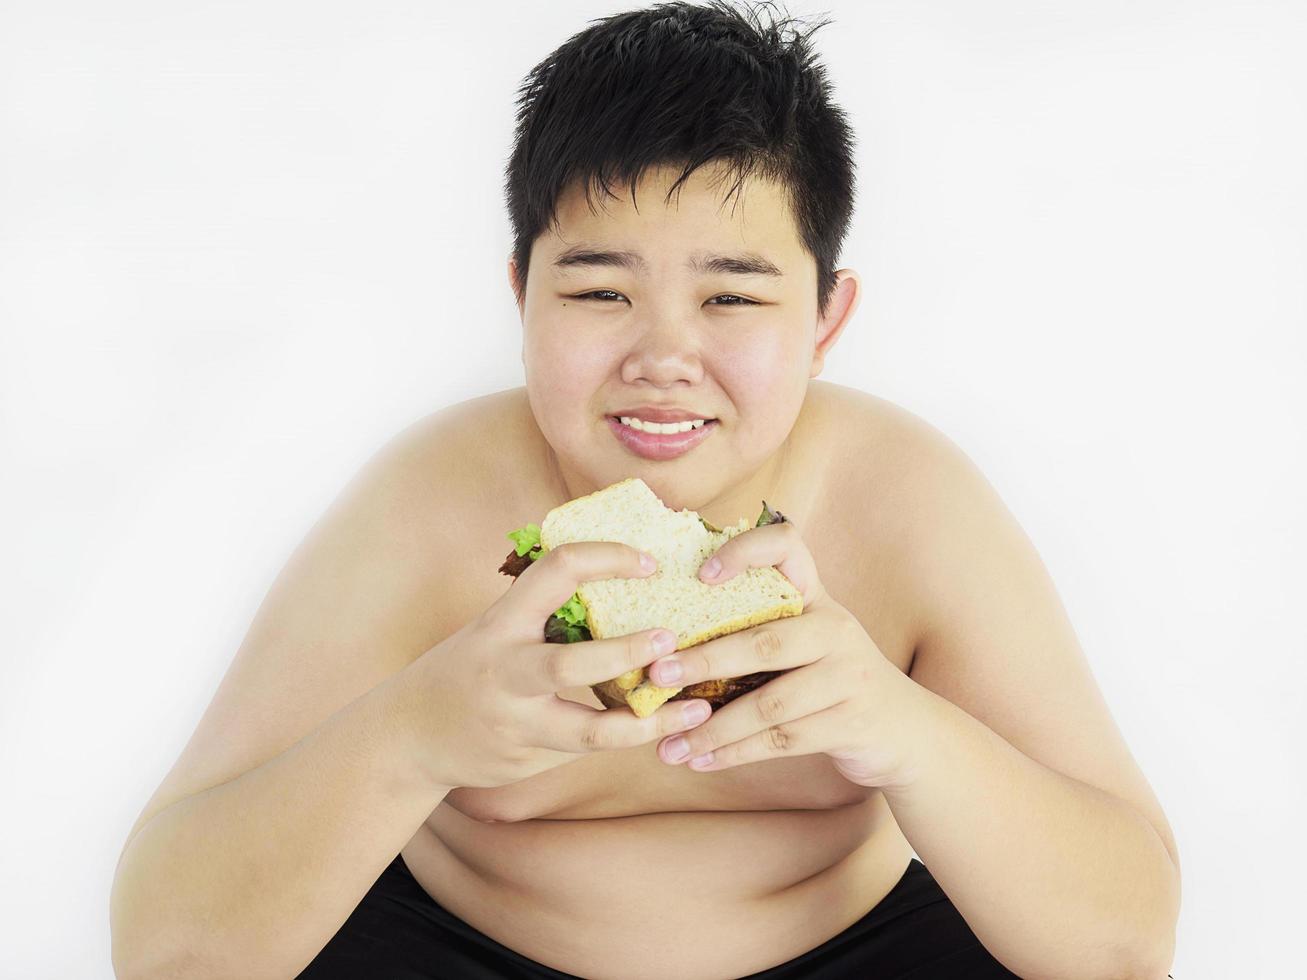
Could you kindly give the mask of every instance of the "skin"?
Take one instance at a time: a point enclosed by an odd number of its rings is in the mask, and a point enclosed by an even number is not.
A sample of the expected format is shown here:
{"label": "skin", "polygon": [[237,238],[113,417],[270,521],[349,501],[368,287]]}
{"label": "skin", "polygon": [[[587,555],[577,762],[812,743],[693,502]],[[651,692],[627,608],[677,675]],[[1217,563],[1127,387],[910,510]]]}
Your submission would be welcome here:
{"label": "skin", "polygon": [[724,706],[704,725],[660,741],[658,755],[667,764],[685,763],[697,771],[718,770],[784,755],[826,753],[844,777],[859,785],[889,789],[910,785],[915,768],[914,755],[922,743],[919,712],[914,714],[909,692],[916,686],[886,658],[853,613],[827,594],[811,554],[794,524],[787,522],[750,529],[728,542],[699,570],[699,580],[711,586],[728,580],[745,567],[776,567],[804,596],[803,616],[775,621],[703,643],[654,662],[649,669],[654,681],[670,686],[738,676],[760,670],[786,671],[768,683]]}
{"label": "skin", "polygon": [[[947,596],[906,677],[888,661],[854,616],[826,593],[799,529],[788,523],[751,529],[719,548],[723,582],[750,566],[779,568],[805,595],[805,614],[730,634],[676,654],[686,669],[677,686],[764,670],[787,671],[685,733],[686,756],[673,758],[673,736],[657,745],[661,762],[711,772],[786,755],[827,754],[850,783],[881,788],[899,827],[986,947],[1022,977],[1162,977],[1172,958],[1180,889],[1173,836],[1105,710],[1072,634],[1047,627],[1055,610],[1046,573],[1012,522],[959,464],[925,485],[951,493],[922,520],[913,562],[945,561],[924,594]],[[640,476],[670,508],[692,508],[720,527],[751,511],[767,486],[779,483],[806,390],[858,303],[860,281],[845,269],[825,317],[816,310],[816,265],[804,253],[778,187],[752,184],[741,207],[723,210],[707,173],[692,175],[681,198],[662,204],[675,171],[662,171],[639,188],[640,210],[623,194],[592,215],[578,190],[561,202],[559,232],[537,240],[521,312],[528,398],[548,445],[559,499],[571,499],[631,476]],[[723,421],[708,441],[676,461],[635,459],[611,436],[605,414],[645,402],[676,405]],[[696,250],[761,253],[784,271],[783,278],[692,278],[684,262]],[[552,267],[560,251],[583,242],[589,247],[639,251],[649,265],[644,273],[604,266],[565,276]],[[722,293],[758,300],[761,307],[720,308]],[[589,301],[576,298],[591,290],[614,290]]]}
{"label": "skin", "polygon": [[[680,686],[767,669],[784,673],[719,709],[704,724],[658,743],[660,760],[706,772],[789,755],[828,754],[846,780],[881,789],[900,828],[984,945],[1010,969],[1022,977],[1096,980],[1103,977],[1163,978],[1173,959],[1180,897],[1178,854],[1164,815],[1150,819],[1125,797],[1073,778],[1024,754],[986,724],[930,689],[929,681],[940,669],[914,671],[912,678],[895,669],[855,618],[826,592],[799,529],[788,523],[751,528],[717,549],[720,571],[700,568],[699,579],[719,585],[748,567],[776,567],[804,595],[805,613],[721,637],[655,661],[649,669],[655,680],[669,681],[663,670],[673,662],[683,666]],[[999,688],[993,697],[1001,711],[1022,702],[1022,693]],[[1100,729],[1080,732],[1089,743],[1107,747],[1112,732]],[[1054,684],[1049,692],[1066,697],[1075,684]],[[1002,623],[1004,610],[999,606],[993,622]]]}
{"label": "skin", "polygon": [[[561,499],[573,499],[629,477],[640,476],[668,507],[694,509],[712,523],[729,523],[754,510],[766,487],[776,486],[787,462],[790,435],[804,402],[808,381],[821,372],[825,358],[858,306],[862,286],[856,272],[841,268],[825,316],[818,311],[816,261],[804,250],[781,186],[755,178],[747,182],[738,198],[727,201],[722,167],[700,167],[668,202],[663,203],[680,170],[666,167],[648,170],[634,191],[615,187],[615,200],[595,195],[593,214],[578,183],[559,199],[557,230],[551,228],[535,240],[520,314],[523,331],[522,357],[530,405],[550,449],[550,465]],[[651,461],[632,456],[611,434],[606,414],[644,403],[675,407],[721,422],[705,443],[675,460]],[[781,269],[783,277],[729,274],[695,275],[685,266],[692,252],[759,253]],[[553,262],[564,250],[582,243],[595,248],[638,252],[648,265],[641,272],[610,266],[557,268]],[[510,258],[509,279],[516,293],[518,270]],[[597,290],[612,290],[584,300],[579,296]]]}

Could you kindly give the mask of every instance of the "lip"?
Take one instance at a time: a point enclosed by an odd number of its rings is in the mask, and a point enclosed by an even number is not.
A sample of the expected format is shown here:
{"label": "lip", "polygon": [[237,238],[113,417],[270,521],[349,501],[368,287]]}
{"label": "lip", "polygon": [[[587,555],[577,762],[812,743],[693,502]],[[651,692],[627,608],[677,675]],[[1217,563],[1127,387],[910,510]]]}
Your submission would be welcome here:
{"label": "lip", "polygon": [[615,437],[631,452],[646,459],[657,460],[669,460],[683,455],[704,441],[718,426],[717,420],[708,421],[702,426],[684,433],[658,434],[640,432],[622,424],[619,419],[609,416],[606,420]]}

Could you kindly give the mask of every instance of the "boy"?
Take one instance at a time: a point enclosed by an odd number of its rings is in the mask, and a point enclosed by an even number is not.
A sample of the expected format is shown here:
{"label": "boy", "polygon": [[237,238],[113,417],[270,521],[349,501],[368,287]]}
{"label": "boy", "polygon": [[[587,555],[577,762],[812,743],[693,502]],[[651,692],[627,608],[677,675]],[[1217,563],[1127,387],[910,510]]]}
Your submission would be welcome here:
{"label": "boy", "polygon": [[[1175,847],[1166,819],[1109,717],[1037,554],[972,464],[931,427],[878,398],[813,380],[859,303],[859,277],[834,265],[853,207],[852,137],[802,36],[720,3],[662,5],[600,20],[537,65],[524,87],[507,188],[515,239],[508,271],[521,316],[526,386],[451,407],[409,430],[378,457],[286,567],[187,749],[132,829],[114,887],[115,962],[126,975],[739,977],[948,976],[1162,977],[1170,962],[1179,894]],[[601,708],[584,681],[604,657],[639,647],[610,640],[544,651],[538,627],[580,579],[638,574],[612,546],[549,553],[506,591],[498,568],[509,530],[542,517],[552,506],[637,475],[671,508],[690,508],[720,527],[757,512],[765,498],[790,521],[745,533],[721,550],[725,579],[751,564],[774,564],[804,587],[805,615],[683,650],[684,684],[758,669],[795,668],[698,723],[684,723],[674,702],[647,720]],[[698,420],[682,433],[654,429],[668,417]],[[691,757],[716,760],[691,766],[671,750],[679,732]]]}

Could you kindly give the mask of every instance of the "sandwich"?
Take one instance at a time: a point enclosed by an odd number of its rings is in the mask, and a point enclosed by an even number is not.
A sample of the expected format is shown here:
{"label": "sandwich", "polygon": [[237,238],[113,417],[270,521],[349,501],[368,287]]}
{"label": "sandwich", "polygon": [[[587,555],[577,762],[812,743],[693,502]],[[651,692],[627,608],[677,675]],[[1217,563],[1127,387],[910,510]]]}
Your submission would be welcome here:
{"label": "sandwich", "polygon": [[[643,578],[617,578],[580,583],[574,595],[544,623],[545,642],[567,643],[621,636],[662,627],[677,634],[677,651],[772,620],[802,614],[804,603],[800,591],[774,567],[746,569],[728,580],[711,586],[698,580],[699,567],[729,539],[751,528],[746,517],[723,529],[712,526],[692,510],[670,510],[640,478],[630,478],[551,509],[540,525],[529,524],[507,534],[516,546],[498,570],[515,578],[550,549],[575,541],[617,541],[653,555],[659,563],[656,572]],[[735,678],[711,680],[681,688],[656,686],[641,667],[591,687],[606,708],[626,708],[645,718],[668,700],[705,699],[716,709],[785,671],[764,671]],[[784,522],[786,518],[764,504],[754,527]]]}

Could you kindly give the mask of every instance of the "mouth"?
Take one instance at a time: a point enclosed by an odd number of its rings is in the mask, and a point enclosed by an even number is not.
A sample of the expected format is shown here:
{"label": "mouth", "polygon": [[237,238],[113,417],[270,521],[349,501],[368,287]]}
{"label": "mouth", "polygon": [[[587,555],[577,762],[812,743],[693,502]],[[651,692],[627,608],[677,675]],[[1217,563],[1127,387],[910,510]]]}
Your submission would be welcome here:
{"label": "mouth", "polygon": [[661,432],[643,431],[623,423],[618,417],[606,416],[606,420],[612,433],[627,450],[643,458],[655,460],[673,459],[687,453],[708,438],[719,426],[718,419],[709,419],[688,428],[684,431]]}

